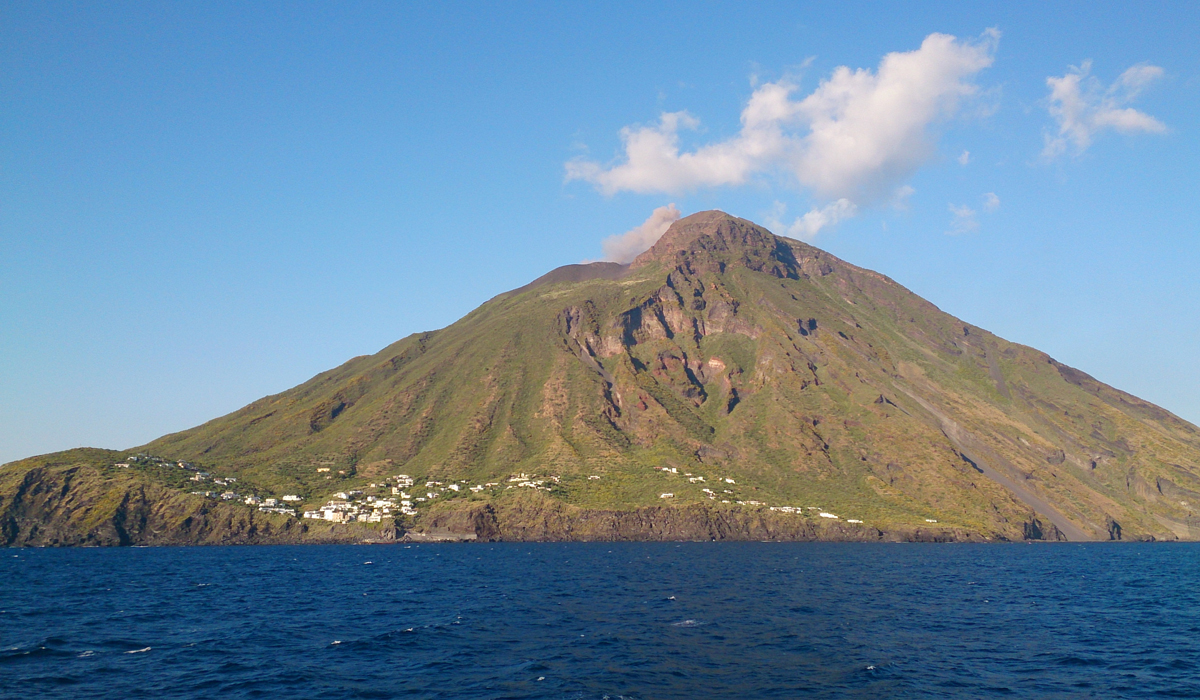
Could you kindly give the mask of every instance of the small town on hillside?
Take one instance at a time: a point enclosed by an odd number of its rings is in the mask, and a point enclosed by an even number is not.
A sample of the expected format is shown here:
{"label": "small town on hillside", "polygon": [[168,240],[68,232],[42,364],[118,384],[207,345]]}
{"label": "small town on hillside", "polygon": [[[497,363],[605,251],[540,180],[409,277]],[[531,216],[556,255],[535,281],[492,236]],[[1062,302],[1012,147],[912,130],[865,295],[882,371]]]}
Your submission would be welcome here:
{"label": "small town on hillside", "polygon": [[[189,492],[194,495],[226,501],[239,502],[263,512],[337,523],[380,523],[401,516],[417,516],[419,506],[441,498],[485,492],[496,493],[515,488],[549,492],[563,483],[560,476],[541,476],[524,473],[513,474],[504,481],[475,484],[466,479],[449,481],[426,480],[421,487],[415,477],[401,473],[361,488],[337,491],[320,507],[297,512],[301,504],[313,500],[294,493],[278,495],[241,494],[231,488],[238,482],[238,478],[218,476],[202,470],[192,462],[168,460],[138,452],[113,466],[120,468],[141,465],[180,469],[190,473],[188,480],[200,484],[210,483],[226,490],[198,490]],[[675,467],[657,467],[656,471],[685,478],[690,485],[711,484],[716,488],[704,486],[699,490],[708,500],[721,503],[765,508],[774,512],[802,515],[815,513],[820,518],[864,525],[862,519],[842,517],[817,506],[770,505],[761,501],[735,498],[736,479],[727,476],[711,477],[680,471]],[[674,492],[661,492],[658,498],[670,501],[676,497]],[[587,481],[601,481],[601,475],[589,475]],[[317,473],[329,472],[328,467],[317,467]],[[925,523],[937,523],[935,519],[926,518]]]}

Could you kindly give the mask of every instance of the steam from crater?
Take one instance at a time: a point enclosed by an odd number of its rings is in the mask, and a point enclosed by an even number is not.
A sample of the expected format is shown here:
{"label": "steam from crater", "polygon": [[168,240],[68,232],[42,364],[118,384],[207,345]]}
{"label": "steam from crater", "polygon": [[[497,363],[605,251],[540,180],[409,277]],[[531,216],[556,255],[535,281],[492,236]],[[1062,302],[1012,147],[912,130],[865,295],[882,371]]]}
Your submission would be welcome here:
{"label": "steam from crater", "polygon": [[683,216],[672,202],[666,206],[656,208],[647,220],[638,226],[622,234],[610,236],[601,243],[605,260],[626,264],[629,263],[641,253],[651,248],[673,223]]}

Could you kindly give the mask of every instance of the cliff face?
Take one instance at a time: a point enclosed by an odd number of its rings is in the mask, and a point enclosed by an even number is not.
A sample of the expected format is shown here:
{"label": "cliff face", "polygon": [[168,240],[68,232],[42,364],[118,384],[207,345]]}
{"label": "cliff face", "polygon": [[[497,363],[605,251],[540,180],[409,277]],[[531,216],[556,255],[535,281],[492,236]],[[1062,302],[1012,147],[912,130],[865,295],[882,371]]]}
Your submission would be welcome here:
{"label": "cliff face", "polygon": [[[624,510],[579,508],[548,498],[535,498],[473,503],[465,506],[430,512],[403,538],[407,540],[504,541],[759,541],[944,542],[987,541],[981,534],[961,528],[935,525],[890,527],[886,530],[843,522],[733,506],[725,508],[699,503],[677,506],[650,506]],[[1060,539],[1052,525],[1049,533],[1037,532],[1033,539]]]}
{"label": "cliff face", "polygon": [[[1200,428],[1030,349],[953,318],[888,278],[717,211],[683,218],[631,265],[569,266],[488,302],[446,329],[415,335],[201,426],[157,440],[141,450],[171,459],[188,460],[274,493],[300,493],[313,502],[402,473],[440,485],[403,525],[414,537],[459,523],[462,536],[516,539],[888,539],[1199,539],[1200,531],[1200,451]],[[301,523],[260,519],[244,523],[209,502],[203,521],[229,539],[269,531],[274,538],[291,538]],[[541,502],[514,496],[536,476]],[[158,521],[178,530],[184,521],[162,515]]]}

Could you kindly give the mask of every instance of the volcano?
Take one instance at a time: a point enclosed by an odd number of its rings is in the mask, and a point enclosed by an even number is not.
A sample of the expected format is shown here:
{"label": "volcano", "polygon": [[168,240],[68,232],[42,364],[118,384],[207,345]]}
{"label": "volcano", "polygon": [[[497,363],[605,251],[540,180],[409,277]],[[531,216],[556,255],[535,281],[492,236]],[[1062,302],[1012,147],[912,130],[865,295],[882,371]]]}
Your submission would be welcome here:
{"label": "volcano", "polygon": [[[1200,539],[1200,429],[1170,413],[1025,346],[1014,344],[943,312],[884,275],[856,267],[810,245],[778,236],[747,220],[710,210],[681,219],[632,264],[598,263],[565,266],[488,302],[445,329],[416,334],[198,427],[158,439],[132,452],[200,465],[265,493],[296,493],[314,504],[353,490],[386,495],[402,474],[412,480],[412,513],[395,517],[395,536],[527,540],[649,539],[1048,540]],[[154,541],[149,531],[180,533],[182,515],[159,514],[146,489],[154,473],[113,472],[112,463],[128,454],[92,451],[23,460],[0,469],[0,521],[10,543],[39,542],[31,526],[80,542],[84,521],[110,528],[117,509],[49,527],[71,513],[59,489],[67,472],[98,495],[78,507],[107,508],[139,483],[145,501],[142,526],[121,525],[129,542]],[[306,537],[310,521],[257,512],[259,538]],[[194,518],[215,518],[211,497],[170,493]],[[187,526],[211,534],[213,524]]]}

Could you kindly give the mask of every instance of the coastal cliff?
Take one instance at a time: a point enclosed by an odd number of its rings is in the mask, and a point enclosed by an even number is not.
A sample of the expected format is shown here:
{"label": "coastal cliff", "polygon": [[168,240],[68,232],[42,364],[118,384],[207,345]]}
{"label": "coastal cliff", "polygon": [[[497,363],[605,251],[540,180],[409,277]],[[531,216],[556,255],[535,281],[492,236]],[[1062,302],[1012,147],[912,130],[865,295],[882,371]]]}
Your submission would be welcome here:
{"label": "coastal cliff", "polygon": [[118,454],[106,450],[80,449],[6,465],[0,476],[0,544],[7,546],[90,546],[332,543],[395,540],[395,526],[369,528],[355,524],[334,524],[300,520],[282,515],[262,513],[239,504],[221,502],[183,492],[133,473],[120,473],[110,466]]}
{"label": "coastal cliff", "polygon": [[[9,468],[0,484],[0,544],[7,546],[139,546],[504,541],[759,541],[934,542],[1006,540],[1002,533],[982,534],[961,528],[934,526],[883,529],[759,508],[717,507],[701,503],[621,509],[586,509],[536,494],[521,494],[502,499],[448,503],[425,512],[417,519],[374,525],[354,523],[336,524],[263,513],[238,503],[226,503],[178,491],[138,475],[106,467],[120,454],[105,450],[83,449],[22,461],[23,471]],[[1026,524],[1031,539],[1064,539],[1054,528],[1034,520]]]}

